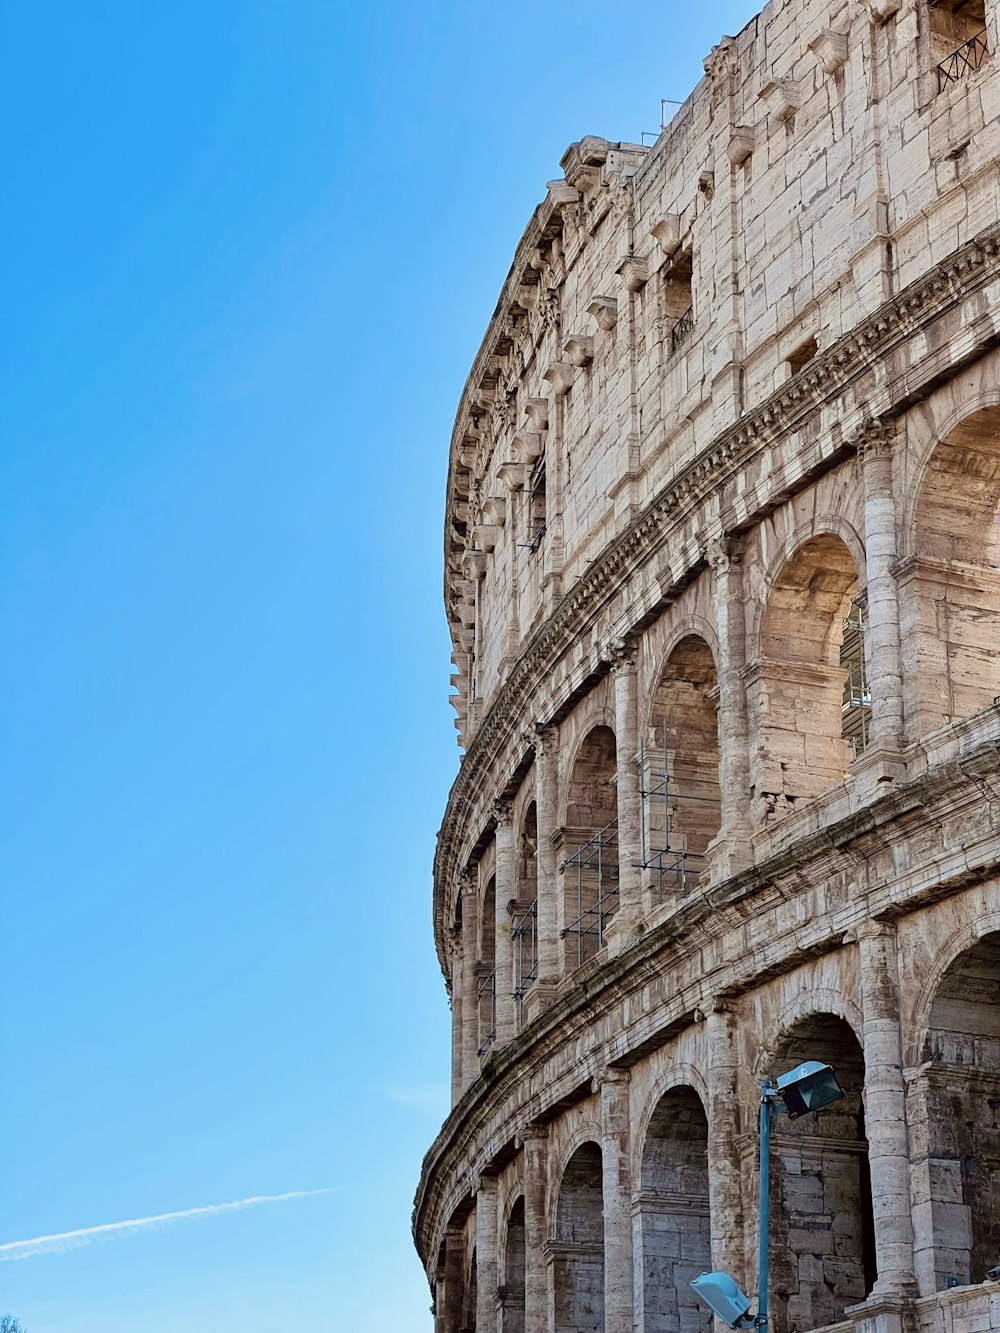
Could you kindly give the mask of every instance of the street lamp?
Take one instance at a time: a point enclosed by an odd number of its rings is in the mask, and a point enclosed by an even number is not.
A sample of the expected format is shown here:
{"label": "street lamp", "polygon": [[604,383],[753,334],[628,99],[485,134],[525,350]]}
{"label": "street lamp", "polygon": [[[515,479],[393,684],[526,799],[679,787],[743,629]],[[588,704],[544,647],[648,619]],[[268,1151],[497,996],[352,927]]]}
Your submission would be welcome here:
{"label": "street lamp", "polygon": [[703,1273],[689,1284],[697,1294],[723,1322],[734,1329],[753,1327],[766,1330],[768,1319],[770,1147],[772,1117],[778,1113],[787,1113],[792,1119],[820,1110],[845,1094],[830,1066],[816,1061],[807,1061],[773,1081],[766,1079],[761,1089],[760,1115],[758,1313],[750,1314],[750,1299],[742,1292],[733,1278],[724,1272]]}

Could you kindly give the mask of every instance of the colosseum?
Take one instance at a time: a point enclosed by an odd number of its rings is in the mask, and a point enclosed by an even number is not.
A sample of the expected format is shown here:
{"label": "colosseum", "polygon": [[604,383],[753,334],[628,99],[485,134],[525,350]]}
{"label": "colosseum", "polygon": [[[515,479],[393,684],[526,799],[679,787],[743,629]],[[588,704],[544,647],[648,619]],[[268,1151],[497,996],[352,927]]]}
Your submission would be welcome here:
{"label": "colosseum", "polygon": [[447,805],[435,859],[434,933],[453,1013],[453,1108],[424,1162],[413,1215],[415,1240],[430,1283],[436,1333],[702,1333],[713,1321],[689,1284],[704,1269],[725,1270],[751,1295],[758,1288],[758,1115],[762,1083],[809,1059],[833,1066],[845,1095],[815,1116],[775,1118],[772,1151],[770,1322],[775,1333],[977,1333],[1000,1328],[1000,79],[1000,0],[774,0],[737,37],[723,37],[704,61],[705,76],[651,147],[586,136],[570,146],[523,236],[458,407],[447,480],[445,597],[454,650],[454,704],[463,759]]}

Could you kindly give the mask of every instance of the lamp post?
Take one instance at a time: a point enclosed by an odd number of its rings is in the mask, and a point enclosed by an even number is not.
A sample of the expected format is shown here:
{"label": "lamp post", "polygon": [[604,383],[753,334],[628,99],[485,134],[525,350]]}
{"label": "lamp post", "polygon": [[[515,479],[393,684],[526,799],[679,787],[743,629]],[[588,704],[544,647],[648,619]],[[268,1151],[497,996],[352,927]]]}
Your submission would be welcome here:
{"label": "lamp post", "polygon": [[730,1275],[723,1272],[703,1273],[689,1284],[720,1319],[734,1329],[752,1327],[766,1330],[768,1321],[769,1236],[770,1150],[772,1120],[774,1115],[783,1112],[793,1119],[821,1109],[844,1095],[832,1068],[817,1061],[807,1061],[773,1081],[767,1078],[762,1085],[759,1115],[760,1154],[759,1181],[759,1229],[758,1308],[756,1315],[750,1313],[751,1302]]}

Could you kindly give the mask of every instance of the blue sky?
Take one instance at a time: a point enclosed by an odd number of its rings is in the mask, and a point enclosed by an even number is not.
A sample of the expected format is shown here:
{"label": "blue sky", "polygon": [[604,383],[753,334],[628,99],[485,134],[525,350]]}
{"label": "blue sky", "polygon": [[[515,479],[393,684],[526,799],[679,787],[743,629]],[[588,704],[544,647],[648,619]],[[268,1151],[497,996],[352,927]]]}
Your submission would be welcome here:
{"label": "blue sky", "polygon": [[[328,1333],[429,1333],[428,1294],[409,1240],[409,1213],[421,1157],[447,1109],[448,1012],[430,937],[430,871],[436,831],[458,756],[447,697],[450,653],[441,606],[442,505],[449,433],[460,390],[522,230],[567,144],[587,132],[634,141],[659,123],[659,98],[686,96],[712,43],[753,15],[752,0],[619,11],[591,2],[399,4],[279,3],[72,4],[55,2],[9,9],[2,51],[5,273],[0,461],[0,893],[2,1034],[0,1300],[33,1333]],[[177,1219],[20,1249],[14,1243],[179,1211]],[[296,1196],[216,1211],[212,1206],[292,1193]]]}

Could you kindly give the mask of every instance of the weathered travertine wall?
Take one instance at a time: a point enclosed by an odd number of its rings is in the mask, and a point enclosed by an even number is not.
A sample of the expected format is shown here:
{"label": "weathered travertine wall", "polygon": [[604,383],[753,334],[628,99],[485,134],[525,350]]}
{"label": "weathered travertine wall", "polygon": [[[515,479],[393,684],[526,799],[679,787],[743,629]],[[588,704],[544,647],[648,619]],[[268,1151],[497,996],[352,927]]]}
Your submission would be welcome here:
{"label": "weathered travertine wall", "polygon": [[590,137],[572,145],[522,241],[459,407],[449,467],[445,593],[455,646],[455,704],[465,757],[447,807],[435,865],[435,936],[453,1007],[453,1112],[426,1160],[413,1218],[441,1332],[708,1331],[688,1281],[705,1266],[723,1267],[752,1291],[756,1280],[756,1113],[760,1081],[813,1057],[836,1067],[847,1096],[821,1115],[778,1127],[774,1152],[772,1322],[777,1333],[862,1323],[865,1333],[1000,1328],[1000,1284],[979,1285],[1000,1258],[1000,325],[1000,90],[993,0],[776,0],[736,38],[724,38],[705,61],[706,76],[651,150]]}

